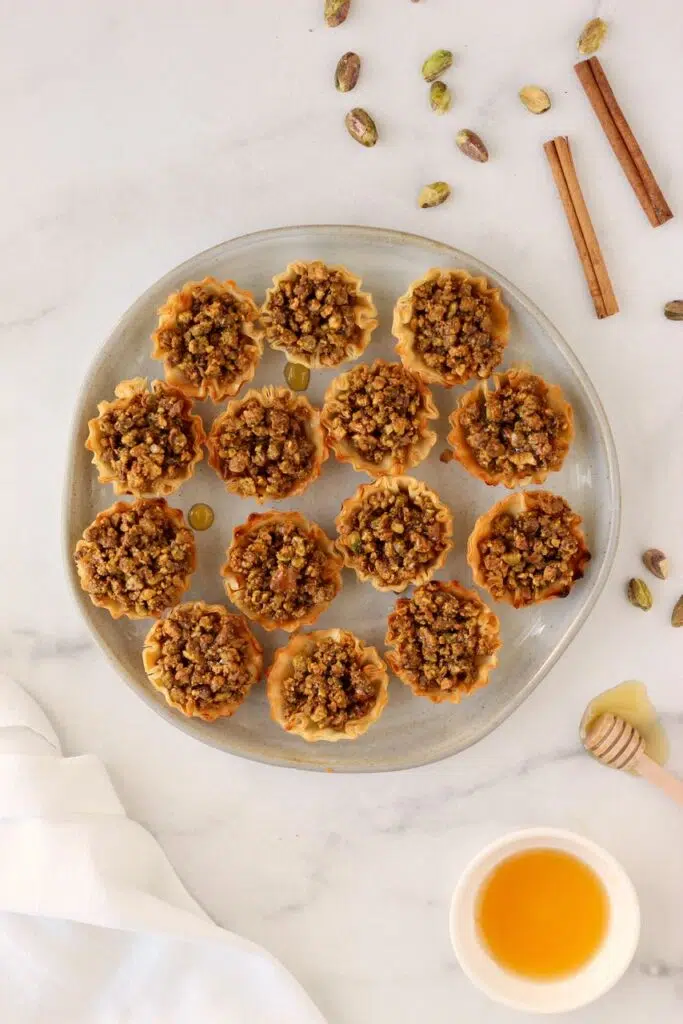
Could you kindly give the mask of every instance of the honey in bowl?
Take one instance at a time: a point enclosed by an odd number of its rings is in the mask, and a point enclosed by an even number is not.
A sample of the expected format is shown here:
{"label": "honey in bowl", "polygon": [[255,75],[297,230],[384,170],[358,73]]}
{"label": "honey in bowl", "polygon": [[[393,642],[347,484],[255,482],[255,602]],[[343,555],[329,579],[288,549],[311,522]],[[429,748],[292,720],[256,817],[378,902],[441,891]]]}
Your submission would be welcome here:
{"label": "honey in bowl", "polygon": [[492,958],[503,968],[531,980],[554,981],[576,972],[587,964],[598,951],[606,936],[609,917],[608,897],[600,878],[584,861],[573,855],[554,848],[533,848],[510,856],[499,863],[483,882],[478,898],[477,921],[479,933]]}

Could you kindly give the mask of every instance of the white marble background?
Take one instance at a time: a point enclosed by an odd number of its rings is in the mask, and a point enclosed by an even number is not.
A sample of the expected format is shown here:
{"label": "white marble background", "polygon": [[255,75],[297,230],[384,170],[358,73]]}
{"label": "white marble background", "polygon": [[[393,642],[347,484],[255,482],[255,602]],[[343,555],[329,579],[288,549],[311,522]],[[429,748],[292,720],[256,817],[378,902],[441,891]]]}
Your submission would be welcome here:
{"label": "white marble background", "polygon": [[[643,935],[637,959],[624,981],[600,1003],[573,1015],[577,1023],[674,1024],[683,1011],[683,815],[645,785],[600,768],[579,752],[576,735],[579,714],[593,693],[631,676],[646,680],[671,734],[675,765],[683,771],[683,633],[668,626],[671,606],[683,589],[682,472],[683,325],[664,320],[661,304],[683,294],[683,105],[683,14],[679,1],[496,0],[470,5],[440,0],[357,0],[346,26],[332,32],[322,25],[320,0],[23,0],[1,0],[0,87],[3,139],[0,167],[0,438],[2,490],[0,544],[0,664],[41,700],[73,752],[90,750],[106,760],[130,812],[156,833],[184,882],[219,922],[269,947],[297,973],[333,1024],[436,1024],[521,1019],[487,1001],[462,977],[449,948],[446,909],[461,864],[485,839],[504,829],[542,823],[578,829],[608,846],[628,867],[643,901]],[[409,773],[361,778],[297,773],[243,762],[199,745],[154,716],[118,679],[90,639],[67,592],[60,552],[60,497],[70,416],[81,377],[117,317],[150,282],[193,253],[233,235],[271,226],[307,222],[369,223],[428,234],[469,250],[511,278],[539,304],[571,342],[601,393],[617,439],[625,494],[622,538],[613,577],[582,633],[539,689],[500,730],[456,759]],[[612,22],[603,62],[678,219],[657,230],[649,228],[571,71],[578,31],[597,12]],[[542,140],[567,132],[623,312],[607,321],[596,321],[541,149]],[[454,111],[442,120],[430,115],[417,71],[424,56],[441,45],[455,50]],[[654,543],[670,553],[672,578],[655,586],[656,607],[645,617],[623,597],[624,580],[638,569],[639,550]],[[343,130],[343,113],[356,102],[373,111],[383,138],[372,152],[354,145]],[[330,86],[336,58],[350,48],[365,58],[362,83],[350,102]],[[487,167],[470,164],[454,148],[453,135],[463,125],[481,131],[492,152]],[[453,182],[454,198],[439,210],[419,211],[414,200],[420,185],[439,177]],[[538,119],[521,109],[515,91],[530,80],[548,87],[555,105]]]}

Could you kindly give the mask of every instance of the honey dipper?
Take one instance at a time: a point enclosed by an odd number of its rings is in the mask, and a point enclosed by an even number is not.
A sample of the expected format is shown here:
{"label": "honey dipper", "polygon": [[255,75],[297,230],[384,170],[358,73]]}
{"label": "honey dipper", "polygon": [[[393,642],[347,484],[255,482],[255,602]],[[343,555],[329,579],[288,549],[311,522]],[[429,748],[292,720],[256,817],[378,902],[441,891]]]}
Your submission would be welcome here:
{"label": "honey dipper", "polygon": [[683,780],[677,778],[658,764],[645,753],[645,744],[641,735],[630,723],[611,713],[602,713],[591,723],[583,742],[587,751],[603,764],[621,770],[630,770],[657,786],[671,798],[683,806]]}

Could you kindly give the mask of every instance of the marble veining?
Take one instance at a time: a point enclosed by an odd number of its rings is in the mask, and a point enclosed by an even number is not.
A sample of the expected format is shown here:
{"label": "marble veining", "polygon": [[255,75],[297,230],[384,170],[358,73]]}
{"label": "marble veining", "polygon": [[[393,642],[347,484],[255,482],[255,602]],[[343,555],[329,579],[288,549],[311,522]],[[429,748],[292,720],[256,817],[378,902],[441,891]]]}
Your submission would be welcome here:
{"label": "marble veining", "polygon": [[[683,589],[683,535],[681,531],[683,326],[663,319],[662,303],[682,296],[683,192],[680,144],[683,26],[678,0],[638,3],[526,0],[467,6],[443,0],[355,0],[353,17],[335,32],[321,25],[321,1],[226,3],[222,0],[104,4],[29,1],[1,12],[0,63],[5,151],[0,167],[0,243],[4,257],[0,286],[0,455],[2,471],[0,667],[30,689],[51,716],[68,753],[92,752],[105,759],[129,813],[155,832],[183,881],[218,922],[266,945],[294,971],[333,1024],[449,1024],[454,1019],[502,1024],[513,1015],[487,1002],[464,978],[449,951],[447,905],[461,866],[482,844],[507,829],[542,823],[576,829],[609,847],[625,864],[640,893],[644,926],[637,958],[624,980],[604,1000],[571,1016],[579,1024],[675,1024],[683,1007],[683,931],[681,927],[683,815],[642,784],[596,765],[580,752],[577,729],[581,712],[593,694],[628,677],[646,680],[672,739],[672,767],[683,772],[682,632],[669,626],[670,609]],[[586,366],[607,410],[620,456],[624,503],[621,540],[613,575],[584,629],[536,692],[497,732],[455,759],[410,772],[366,777],[316,775],[244,762],[197,744],[154,715],[123,685],[90,639],[68,593],[61,560],[59,510],[71,413],[83,374],[119,315],[149,284],[183,259],[230,236],[287,223],[367,223],[426,234],[471,252],[510,278],[546,312]],[[676,216],[663,228],[651,230],[596,123],[572,71],[575,37],[596,12],[612,23],[603,64]],[[604,322],[596,321],[541,149],[543,140],[567,132],[622,312]],[[640,571],[639,552],[652,544],[667,550],[672,577],[654,585],[655,607],[646,616],[630,607],[623,596],[624,580]],[[441,119],[431,115],[418,69],[424,56],[439,45],[453,48],[453,111]],[[377,119],[381,142],[371,152],[354,145],[342,128],[346,109],[365,105]],[[349,48],[364,57],[363,75],[353,98],[338,95],[331,84],[336,59]],[[454,134],[464,126],[481,132],[492,154],[487,166],[471,164],[454,148]],[[554,107],[538,119],[520,109],[516,90],[531,80],[549,89]],[[418,211],[414,198],[425,181],[450,180],[454,197],[436,210]]]}

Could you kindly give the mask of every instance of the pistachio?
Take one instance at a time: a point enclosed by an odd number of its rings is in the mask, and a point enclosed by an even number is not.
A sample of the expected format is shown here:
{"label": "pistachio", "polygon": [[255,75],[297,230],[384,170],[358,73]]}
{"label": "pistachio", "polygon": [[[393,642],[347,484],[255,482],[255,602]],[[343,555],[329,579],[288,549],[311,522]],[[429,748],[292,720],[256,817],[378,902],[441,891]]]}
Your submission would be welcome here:
{"label": "pistachio", "polygon": [[627,595],[630,603],[636,607],[646,611],[651,609],[653,601],[651,593],[647,585],[642,579],[637,578],[633,578],[629,580],[627,588]]}
{"label": "pistachio", "polygon": [[451,92],[447,85],[441,81],[435,81],[431,84],[430,91],[430,101],[431,109],[438,114],[444,114],[451,108]]}
{"label": "pistachio", "polygon": [[447,464],[451,462],[455,459],[455,455],[453,451],[449,449],[444,449],[446,450],[442,451],[439,457],[440,462]]}
{"label": "pistachio", "polygon": [[437,181],[423,187],[418,196],[418,205],[422,208],[434,207],[440,205],[448,199],[451,193],[451,187],[445,182],[441,181]]}
{"label": "pistachio", "polygon": [[683,320],[683,300],[672,300],[664,305],[664,313],[667,319],[674,320]]}
{"label": "pistachio", "polygon": [[349,51],[340,57],[335,72],[335,86],[337,90],[344,93],[352,91],[355,87],[359,78],[361,67],[360,57],[356,53]]}
{"label": "pistachio", "polygon": [[378,137],[377,129],[374,121],[370,115],[362,108],[354,108],[347,113],[345,120],[345,125],[351,137],[365,147],[371,147],[376,144]]}
{"label": "pistachio", "polygon": [[606,22],[600,18],[594,18],[587,23],[580,35],[577,44],[578,51],[583,55],[590,55],[596,52],[602,44],[606,36],[608,27]]}
{"label": "pistachio", "polygon": [[443,72],[452,65],[453,55],[450,50],[440,49],[433,52],[424,62],[421,69],[423,77],[427,82],[432,82],[439,78]]}
{"label": "pistachio", "polygon": [[683,594],[677,601],[672,612],[671,622],[674,627],[683,627]]}
{"label": "pistachio", "polygon": [[665,580],[668,576],[668,560],[663,552],[658,549],[652,548],[645,551],[642,556],[643,565],[656,577],[661,580]]}
{"label": "pistachio", "polygon": [[347,18],[350,10],[351,0],[325,0],[324,7],[324,15],[325,21],[328,27],[337,27],[343,23]]}
{"label": "pistachio", "polygon": [[551,104],[550,98],[545,90],[536,85],[528,85],[520,89],[518,94],[521,101],[528,110],[535,114],[541,114],[550,108]]}
{"label": "pistachio", "polygon": [[461,151],[472,160],[483,163],[487,162],[489,158],[488,150],[482,139],[474,132],[467,129],[463,129],[456,134],[456,144]]}

